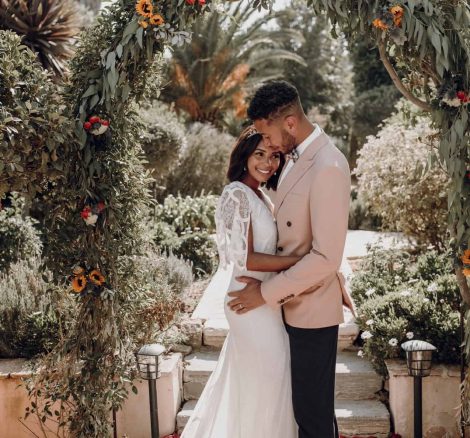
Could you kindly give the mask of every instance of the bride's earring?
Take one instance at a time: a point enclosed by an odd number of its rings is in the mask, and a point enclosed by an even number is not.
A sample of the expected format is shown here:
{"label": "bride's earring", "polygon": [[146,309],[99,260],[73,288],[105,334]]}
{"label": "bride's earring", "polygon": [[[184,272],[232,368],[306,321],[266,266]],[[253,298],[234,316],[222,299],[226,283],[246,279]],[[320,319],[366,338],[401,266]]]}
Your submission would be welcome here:
{"label": "bride's earring", "polygon": [[243,169],[245,173],[247,170],[246,166],[245,165]]}

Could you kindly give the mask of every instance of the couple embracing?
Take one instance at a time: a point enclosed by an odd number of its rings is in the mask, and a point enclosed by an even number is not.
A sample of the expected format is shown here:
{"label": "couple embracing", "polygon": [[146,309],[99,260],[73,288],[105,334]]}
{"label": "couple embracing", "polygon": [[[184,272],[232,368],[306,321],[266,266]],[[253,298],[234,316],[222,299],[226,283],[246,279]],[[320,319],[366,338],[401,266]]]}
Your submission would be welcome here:
{"label": "couple embracing", "polygon": [[[249,106],[248,115],[254,124],[241,134],[231,154],[228,175],[230,182],[223,190],[216,212],[217,240],[221,269],[225,270],[229,279],[221,286],[226,293],[225,310],[230,329],[215,370],[211,376],[185,429],[181,438],[338,438],[334,407],[335,367],[339,324],[343,321],[343,305],[353,308],[339,271],[347,232],[350,188],[350,174],[347,160],[321,128],[308,120],[302,108],[297,90],[285,81],[266,83],[257,90]],[[274,205],[262,190],[262,186],[275,192]]]}

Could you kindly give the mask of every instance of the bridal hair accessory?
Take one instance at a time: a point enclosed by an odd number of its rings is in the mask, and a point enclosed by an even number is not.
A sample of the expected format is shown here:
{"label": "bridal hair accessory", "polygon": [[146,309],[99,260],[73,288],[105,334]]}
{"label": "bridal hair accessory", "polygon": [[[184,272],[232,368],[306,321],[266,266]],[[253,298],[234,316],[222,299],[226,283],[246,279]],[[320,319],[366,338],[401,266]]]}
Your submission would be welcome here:
{"label": "bridal hair accessory", "polygon": [[255,135],[259,134],[259,133],[254,126],[250,126],[252,127],[247,128],[246,135],[245,139],[248,139],[254,136]]}

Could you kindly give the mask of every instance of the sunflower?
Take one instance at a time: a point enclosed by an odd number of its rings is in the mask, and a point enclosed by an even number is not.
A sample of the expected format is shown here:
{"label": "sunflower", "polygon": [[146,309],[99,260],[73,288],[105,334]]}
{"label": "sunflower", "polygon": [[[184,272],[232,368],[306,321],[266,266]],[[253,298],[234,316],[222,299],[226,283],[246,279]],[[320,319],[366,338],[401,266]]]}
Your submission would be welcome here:
{"label": "sunflower", "polygon": [[145,20],[141,20],[140,22],[139,20],[139,25],[144,29],[146,29],[148,26],[148,22]]}
{"label": "sunflower", "polygon": [[468,250],[465,250],[463,256],[461,257],[462,263],[466,265],[470,265],[470,249],[466,249]]}
{"label": "sunflower", "polygon": [[163,17],[159,14],[155,14],[151,16],[149,21],[151,25],[155,25],[160,26],[165,23]]}
{"label": "sunflower", "polygon": [[81,293],[84,289],[86,286],[87,280],[85,276],[86,275],[80,274],[82,275],[77,275],[73,278],[72,282],[72,286],[73,290],[77,293]]}
{"label": "sunflower", "polygon": [[462,271],[465,277],[470,277],[470,268],[464,268]]}
{"label": "sunflower", "polygon": [[102,275],[100,271],[95,269],[89,273],[88,277],[93,284],[100,286],[104,284],[105,280],[104,276]]}
{"label": "sunflower", "polygon": [[138,0],[136,4],[136,10],[139,15],[150,18],[153,14],[153,5],[151,0]]}
{"label": "sunflower", "polygon": [[381,19],[378,18],[374,20],[372,24],[373,24],[373,26],[379,29],[386,30],[388,29],[388,25],[381,20]]}

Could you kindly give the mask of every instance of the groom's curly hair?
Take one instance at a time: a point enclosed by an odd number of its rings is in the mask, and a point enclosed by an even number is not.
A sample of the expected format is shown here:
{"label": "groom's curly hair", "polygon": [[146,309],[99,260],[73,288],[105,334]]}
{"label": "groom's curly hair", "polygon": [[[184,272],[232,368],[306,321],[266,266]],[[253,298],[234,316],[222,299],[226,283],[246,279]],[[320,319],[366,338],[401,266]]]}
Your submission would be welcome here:
{"label": "groom's curly hair", "polygon": [[261,119],[268,119],[273,120],[280,116],[287,110],[291,110],[296,107],[301,107],[298,91],[293,85],[285,81],[269,81],[257,89],[250,103],[247,113],[249,118],[253,121]]}

